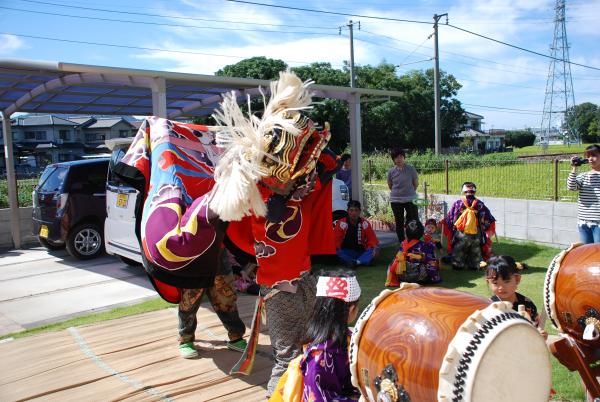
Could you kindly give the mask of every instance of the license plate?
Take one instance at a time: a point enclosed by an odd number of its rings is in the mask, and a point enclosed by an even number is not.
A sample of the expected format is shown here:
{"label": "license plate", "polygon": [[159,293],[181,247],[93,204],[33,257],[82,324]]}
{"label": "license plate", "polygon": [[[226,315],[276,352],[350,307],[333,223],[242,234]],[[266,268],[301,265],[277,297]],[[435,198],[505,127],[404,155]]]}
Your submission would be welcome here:
{"label": "license plate", "polygon": [[39,235],[43,238],[47,238],[49,234],[49,231],[47,226],[45,225],[41,225]]}
{"label": "license plate", "polygon": [[125,208],[127,207],[128,199],[128,194],[124,194],[122,193],[117,195],[116,206],[121,208]]}

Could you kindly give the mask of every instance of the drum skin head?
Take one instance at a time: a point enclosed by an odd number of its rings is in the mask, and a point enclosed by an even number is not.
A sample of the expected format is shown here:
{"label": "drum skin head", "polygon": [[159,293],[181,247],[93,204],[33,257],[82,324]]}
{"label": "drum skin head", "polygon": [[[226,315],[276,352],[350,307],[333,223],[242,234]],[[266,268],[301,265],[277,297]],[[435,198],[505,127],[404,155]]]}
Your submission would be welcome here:
{"label": "drum skin head", "polygon": [[551,385],[551,367],[546,346],[539,334],[531,325],[525,325],[515,325],[508,328],[496,337],[486,351],[484,357],[480,362],[473,383],[471,401],[477,401],[498,402],[503,401],[548,401]]}
{"label": "drum skin head", "polygon": [[[381,392],[388,393],[390,384],[380,387],[378,382],[382,378],[396,378],[393,383],[399,392],[403,389],[412,401],[476,402],[480,401],[505,402],[521,401],[534,402],[547,401],[550,394],[551,367],[544,340],[530,322],[511,309],[512,304],[505,302],[493,303],[481,297],[450,289],[403,284],[396,291],[385,290],[364,309],[356,323],[350,345],[350,368],[353,384],[359,388],[365,401],[377,401],[382,397]],[[386,376],[387,367],[392,367],[396,375]]]}
{"label": "drum skin head", "polygon": [[450,343],[440,370],[440,383],[438,389],[438,401],[465,401],[508,402],[517,401],[542,402],[547,401],[550,393],[552,372],[548,352],[544,340],[530,322],[511,309],[513,304],[506,302],[496,302],[482,310],[476,311],[463,323]]}
{"label": "drum skin head", "polygon": [[[578,345],[600,349],[600,338],[598,334],[600,330],[600,296],[600,244],[589,244],[583,245],[577,242],[557,255],[549,265],[544,282],[544,308],[553,326],[562,333],[570,336]],[[594,332],[595,336],[585,336],[586,325],[594,328],[588,328],[588,332]]]}

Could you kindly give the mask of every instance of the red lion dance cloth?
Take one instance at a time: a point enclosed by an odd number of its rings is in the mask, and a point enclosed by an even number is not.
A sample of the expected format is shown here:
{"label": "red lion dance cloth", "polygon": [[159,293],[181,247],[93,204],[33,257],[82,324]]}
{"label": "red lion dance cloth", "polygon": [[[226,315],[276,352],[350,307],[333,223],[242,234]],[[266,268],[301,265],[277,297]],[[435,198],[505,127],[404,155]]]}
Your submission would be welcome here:
{"label": "red lion dance cloth", "polygon": [[280,80],[271,84],[271,98],[261,117],[243,115],[237,104],[234,92],[225,97],[220,111],[215,112],[215,119],[222,125],[215,127],[187,124],[154,117],[145,120],[125,156],[114,169],[115,173],[140,191],[136,208],[136,232],[143,251],[144,266],[158,292],[169,302],[179,302],[179,288],[200,288],[212,286],[219,262],[218,257],[225,234],[238,248],[256,256],[259,266],[258,283],[271,287],[279,283],[293,281],[310,268],[310,255],[335,252],[331,222],[331,177],[338,165],[334,154],[325,149],[330,136],[328,125],[322,130],[316,129],[314,123],[299,112],[309,107],[311,98],[307,88],[310,83],[303,83],[292,73],[281,73]]}

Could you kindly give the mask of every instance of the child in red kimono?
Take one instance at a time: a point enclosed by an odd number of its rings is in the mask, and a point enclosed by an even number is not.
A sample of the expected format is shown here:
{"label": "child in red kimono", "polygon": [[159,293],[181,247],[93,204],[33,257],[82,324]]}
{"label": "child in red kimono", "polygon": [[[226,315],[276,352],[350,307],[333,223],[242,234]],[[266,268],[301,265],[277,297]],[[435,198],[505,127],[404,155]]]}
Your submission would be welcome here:
{"label": "child in red kimono", "polygon": [[424,231],[423,225],[417,220],[410,220],[405,226],[406,237],[394,259],[389,266],[385,286],[388,287],[396,287],[400,285],[400,282],[414,282],[422,284],[428,284],[439,283],[441,280],[438,261],[435,255],[435,247],[433,243],[421,241]]}

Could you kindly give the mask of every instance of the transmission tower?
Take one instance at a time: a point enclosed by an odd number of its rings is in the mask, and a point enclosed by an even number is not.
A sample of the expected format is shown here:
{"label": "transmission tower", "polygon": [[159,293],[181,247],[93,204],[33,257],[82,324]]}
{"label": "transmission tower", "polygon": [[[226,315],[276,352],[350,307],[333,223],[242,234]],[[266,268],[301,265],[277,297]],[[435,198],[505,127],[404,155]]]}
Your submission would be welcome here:
{"label": "transmission tower", "polygon": [[570,127],[567,117],[568,108],[575,105],[569,54],[569,46],[567,38],[565,15],[565,0],[556,0],[555,9],[555,24],[553,40],[550,50],[551,60],[548,73],[540,135],[537,141],[546,148],[553,133],[557,133],[563,141],[578,141],[579,137],[575,127]]}

